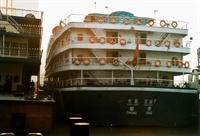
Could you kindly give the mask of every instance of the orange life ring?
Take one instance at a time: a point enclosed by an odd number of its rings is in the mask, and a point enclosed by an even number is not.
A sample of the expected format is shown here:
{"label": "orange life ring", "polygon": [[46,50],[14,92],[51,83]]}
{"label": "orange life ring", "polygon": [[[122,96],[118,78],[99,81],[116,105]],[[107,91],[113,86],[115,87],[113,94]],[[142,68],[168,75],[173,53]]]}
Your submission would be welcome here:
{"label": "orange life ring", "polygon": [[83,64],[85,65],[89,65],[90,63],[90,59],[86,58],[84,59],[83,60]]}
{"label": "orange life ring", "polygon": [[142,23],[142,22],[141,18],[136,18],[134,22],[136,23],[134,24],[141,25]]}
{"label": "orange life ring", "polygon": [[160,22],[160,26],[163,27],[165,27],[167,25],[165,20],[161,20]]}
{"label": "orange life ring", "polygon": [[171,43],[169,40],[166,40],[165,42],[165,46],[169,48]]}
{"label": "orange life ring", "polygon": [[96,41],[96,37],[93,36],[89,38],[90,43],[95,43]]}
{"label": "orange life ring", "polygon": [[161,63],[161,61],[160,60],[156,60],[155,62],[155,66],[158,67],[160,67]]}
{"label": "orange life ring", "polygon": [[113,58],[112,60],[112,64],[115,66],[119,65],[119,63],[118,58]]}
{"label": "orange life ring", "polygon": [[177,61],[179,69],[180,68],[182,68],[184,63],[181,61]]}
{"label": "orange life ring", "polygon": [[112,44],[116,44],[117,42],[116,43],[116,38],[109,38],[109,43]]}
{"label": "orange life ring", "polygon": [[81,63],[81,62],[77,57],[74,62],[76,65],[80,65]]}
{"label": "orange life ring", "polygon": [[147,40],[146,43],[147,46],[151,46],[152,45],[152,41],[151,40]]}
{"label": "orange life ring", "polygon": [[156,40],[155,43],[156,46],[159,47],[161,46],[161,41],[160,40]]}
{"label": "orange life ring", "polygon": [[155,23],[153,19],[152,19],[148,21],[148,24],[151,28]]}
{"label": "orange life ring", "polygon": [[174,45],[177,49],[178,48],[180,47],[180,43],[178,39],[175,39],[174,41]]}
{"label": "orange life ring", "polygon": [[179,25],[178,24],[176,21],[172,21],[171,24],[172,27],[175,28]]}
{"label": "orange life ring", "polygon": [[172,65],[172,62],[171,61],[167,61],[166,64],[169,69]]}
{"label": "orange life ring", "polygon": [[84,20],[84,22],[88,22],[86,23],[92,22],[92,17],[90,16],[86,16]]}
{"label": "orange life ring", "polygon": [[98,21],[101,25],[104,21],[104,17],[103,16],[99,16],[98,19]]}
{"label": "orange life ring", "polygon": [[126,17],[126,19],[125,17],[123,21],[124,23],[126,25],[130,24],[130,19]]}
{"label": "orange life ring", "polygon": [[120,39],[120,44],[122,45],[126,45],[126,40],[124,39]]}
{"label": "orange life ring", "polygon": [[189,68],[190,67],[190,63],[187,61],[186,60],[184,64],[185,68]]}
{"label": "orange life ring", "polygon": [[104,58],[100,58],[99,60],[99,64],[103,65],[106,64],[106,59]]}
{"label": "orange life ring", "polygon": [[99,39],[99,43],[104,44],[106,40],[104,37],[100,37]]}
{"label": "orange life ring", "polygon": [[116,18],[113,16],[112,15],[109,19],[109,22],[113,24],[117,23],[116,22]]}

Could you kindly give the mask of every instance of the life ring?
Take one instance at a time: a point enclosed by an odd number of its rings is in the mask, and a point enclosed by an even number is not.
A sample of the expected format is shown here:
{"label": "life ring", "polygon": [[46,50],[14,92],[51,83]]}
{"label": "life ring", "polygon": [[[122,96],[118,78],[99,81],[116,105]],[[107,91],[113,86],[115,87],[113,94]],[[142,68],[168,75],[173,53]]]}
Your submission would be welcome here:
{"label": "life ring", "polygon": [[165,42],[165,46],[169,48],[171,43],[169,40],[166,40]]}
{"label": "life ring", "polygon": [[166,64],[169,69],[172,65],[172,62],[171,61],[167,61]]}
{"label": "life ring", "polygon": [[116,38],[109,38],[109,43],[112,44],[116,44]]}
{"label": "life ring", "polygon": [[98,19],[98,21],[101,25],[104,21],[104,17],[103,16],[99,16]]}
{"label": "life ring", "polygon": [[89,38],[90,43],[95,43],[96,41],[96,37],[93,36]]}
{"label": "life ring", "polygon": [[179,25],[178,24],[176,21],[172,21],[171,24],[172,27],[175,28]]}
{"label": "life ring", "polygon": [[86,16],[84,20],[84,22],[88,23],[91,22],[92,22],[92,17],[90,16]]}
{"label": "life ring", "polygon": [[116,18],[113,16],[112,15],[109,19],[109,22],[113,24],[117,23],[116,22]]}
{"label": "life ring", "polygon": [[84,58],[86,59],[83,59],[83,64],[85,65],[89,65],[90,64],[90,60],[88,58]]}
{"label": "life ring", "polygon": [[186,60],[184,64],[185,68],[189,68],[190,67],[190,63],[187,61]]}
{"label": "life ring", "polygon": [[159,47],[161,46],[161,41],[160,40],[156,40],[155,43],[156,46]]}
{"label": "life ring", "polygon": [[161,63],[161,61],[160,60],[156,60],[155,62],[155,66],[158,67],[160,67]]}
{"label": "life ring", "polygon": [[104,37],[100,37],[99,39],[99,43],[104,44],[106,40]]}
{"label": "life ring", "polygon": [[124,39],[120,39],[120,44],[122,45],[126,45],[126,40]]}
{"label": "life ring", "polygon": [[81,63],[81,62],[77,57],[74,62],[76,65],[80,65]]}
{"label": "life ring", "polygon": [[126,17],[126,19],[125,17],[123,21],[124,23],[126,25],[130,24],[130,19]]}
{"label": "life ring", "polygon": [[165,27],[167,25],[165,20],[161,20],[160,22],[160,26],[163,27]]}
{"label": "life ring", "polygon": [[104,65],[106,64],[106,59],[104,58],[100,58],[99,60],[99,64]]}
{"label": "life ring", "polygon": [[119,63],[118,58],[113,58],[112,60],[112,64],[115,66],[119,65]]}
{"label": "life ring", "polygon": [[142,22],[141,18],[136,18],[134,22],[136,23],[134,24],[141,25],[142,23]]}
{"label": "life ring", "polygon": [[174,45],[177,49],[178,48],[180,47],[180,43],[178,39],[175,39],[174,41]]}
{"label": "life ring", "polygon": [[152,45],[152,41],[151,40],[147,40],[146,43],[147,46],[151,46]]}
{"label": "life ring", "polygon": [[155,23],[153,19],[152,19],[148,21],[148,24],[151,28]]}

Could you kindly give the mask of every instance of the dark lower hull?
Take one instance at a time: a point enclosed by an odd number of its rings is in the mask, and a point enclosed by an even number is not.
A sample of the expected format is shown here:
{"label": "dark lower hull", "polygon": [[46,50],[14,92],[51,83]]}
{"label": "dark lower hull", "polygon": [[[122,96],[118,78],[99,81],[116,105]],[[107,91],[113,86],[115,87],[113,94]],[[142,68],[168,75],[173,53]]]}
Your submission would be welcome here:
{"label": "dark lower hull", "polygon": [[125,125],[148,126],[190,126],[196,124],[198,120],[197,113],[198,115],[198,94],[193,91],[193,93],[189,92],[183,92],[182,93],[183,89],[178,89],[174,92],[169,89],[169,91],[162,92],[162,88],[154,88],[161,91],[152,91],[152,87],[149,91],[147,87],[142,91],[134,89],[134,86],[132,90],[115,90],[115,88],[109,90],[109,91],[101,89],[90,90],[84,89],[69,89],[71,88],[57,90],[55,93],[55,98],[57,105],[57,111],[62,114],[71,113],[76,113],[80,114],[85,118],[93,125],[101,125],[105,126],[112,125]]}

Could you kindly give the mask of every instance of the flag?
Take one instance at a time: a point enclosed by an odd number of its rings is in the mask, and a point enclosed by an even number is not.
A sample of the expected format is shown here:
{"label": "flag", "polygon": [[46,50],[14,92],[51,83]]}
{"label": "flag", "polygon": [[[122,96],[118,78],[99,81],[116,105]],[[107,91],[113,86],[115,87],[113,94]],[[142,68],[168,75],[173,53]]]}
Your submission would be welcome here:
{"label": "flag", "polygon": [[139,43],[140,42],[136,41],[136,48],[134,52],[134,57],[132,63],[135,67],[137,64],[138,59],[139,55]]}

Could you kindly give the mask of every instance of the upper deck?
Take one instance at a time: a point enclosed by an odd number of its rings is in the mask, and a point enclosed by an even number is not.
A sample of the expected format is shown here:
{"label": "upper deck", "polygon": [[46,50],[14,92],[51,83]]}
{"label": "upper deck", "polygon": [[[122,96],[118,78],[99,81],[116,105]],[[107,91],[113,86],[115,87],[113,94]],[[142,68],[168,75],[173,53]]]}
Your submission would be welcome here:
{"label": "upper deck", "polygon": [[43,19],[43,13],[42,11],[30,10],[24,9],[12,8],[0,7],[1,14],[7,15],[9,16],[24,17],[30,17],[41,20]]}
{"label": "upper deck", "polygon": [[42,34],[42,26],[43,12],[39,11],[22,9],[10,8],[0,7],[0,28],[5,30],[5,31],[9,33],[24,34],[30,36],[39,36],[39,38]]}

